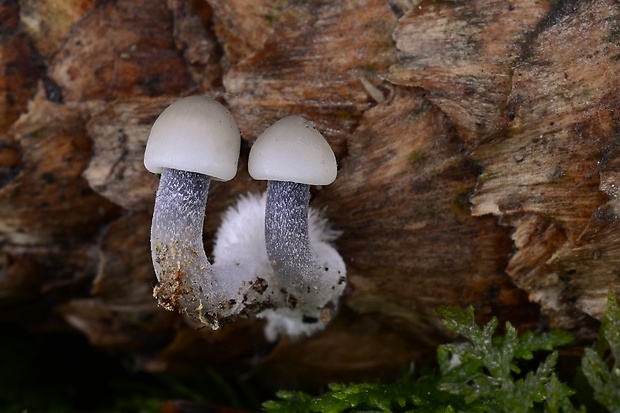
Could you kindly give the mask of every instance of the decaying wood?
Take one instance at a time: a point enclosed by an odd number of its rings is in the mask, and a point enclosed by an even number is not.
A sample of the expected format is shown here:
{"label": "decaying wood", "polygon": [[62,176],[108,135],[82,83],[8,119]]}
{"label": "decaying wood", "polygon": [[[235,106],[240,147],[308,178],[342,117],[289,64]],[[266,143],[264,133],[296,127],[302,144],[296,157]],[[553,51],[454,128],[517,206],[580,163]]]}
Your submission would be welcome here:
{"label": "decaying wood", "polygon": [[[607,256],[601,272],[598,257],[579,269],[563,263],[576,260],[573,254],[584,255],[584,250],[597,251],[601,246],[588,240],[601,231],[608,233],[604,249],[616,249],[614,231],[616,215],[604,194],[615,198],[613,183],[604,178],[606,165],[613,157],[618,125],[618,79],[613,73],[619,50],[613,36],[617,31],[618,5],[613,1],[585,5],[552,5],[533,1],[511,6],[469,3],[449,8],[436,4],[404,17],[396,34],[397,47],[411,58],[393,67],[389,78],[396,83],[422,87],[429,92],[429,98],[456,122],[459,134],[471,150],[470,159],[483,167],[472,200],[472,215],[492,214],[503,218],[501,223],[516,228],[512,238],[518,250],[506,270],[516,284],[530,294],[530,299],[540,304],[553,324],[576,328],[585,322],[584,315],[601,317],[606,291],[618,281],[610,263],[620,258]],[[569,41],[573,33],[588,33],[581,41]],[[442,18],[450,22],[439,29],[433,21]],[[431,48],[445,42],[450,45],[439,52]]]}
{"label": "decaying wood", "polygon": [[256,136],[281,116],[300,114],[315,122],[336,152],[340,172],[334,185],[313,189],[312,205],[322,208],[342,235],[336,243],[348,266],[349,282],[341,313],[324,333],[294,342],[284,338],[260,361],[261,371],[289,385],[367,378],[391,373],[447,338],[433,309],[438,304],[474,305],[482,319],[495,315],[524,327],[563,327],[590,338],[604,309],[606,290],[620,287],[619,185],[620,87],[620,4],[613,0],[575,2],[474,0],[449,2],[428,0],[262,1],[178,0],[58,1],[8,0],[0,2],[0,254],[0,320],[39,329],[73,328],[87,336],[93,345],[134,357],[136,366],[145,370],[187,372],[199,364],[242,365],[264,346],[260,321],[248,320],[217,331],[199,330],[179,316],[158,308],[150,293],[155,282],[149,252],[149,224],[158,179],[142,168],[143,153],[150,126],[164,107],[181,96],[201,93],[218,99],[232,110],[244,138],[237,177],[229,183],[213,183],[206,212],[205,245],[208,252],[223,212],[244,192],[264,190],[264,183],[253,181],[247,173],[247,154]]}
{"label": "decaying wood", "polygon": [[[518,240],[520,226],[531,229],[532,215],[542,221],[542,227],[555,226],[555,243],[563,239],[558,245],[549,249],[543,262],[536,264],[525,253],[514,256],[507,271],[519,286],[529,292],[531,299],[541,304],[545,313],[555,318],[558,324],[576,327],[584,322],[579,312],[599,318],[603,314],[606,290],[618,283],[618,230],[614,168],[617,156],[617,140],[619,129],[618,93],[620,81],[615,74],[620,50],[617,39],[619,11],[617,2],[595,2],[574,10],[559,10],[544,26],[545,30],[528,44],[527,59],[514,68],[513,86],[507,101],[510,123],[503,134],[502,145],[497,138],[480,145],[475,156],[484,167],[477,192],[472,199],[474,215],[489,213],[509,217],[506,222],[516,228],[515,243],[522,243],[528,250],[548,248],[541,238]],[[578,41],[565,42],[572,32],[589,34]]]}

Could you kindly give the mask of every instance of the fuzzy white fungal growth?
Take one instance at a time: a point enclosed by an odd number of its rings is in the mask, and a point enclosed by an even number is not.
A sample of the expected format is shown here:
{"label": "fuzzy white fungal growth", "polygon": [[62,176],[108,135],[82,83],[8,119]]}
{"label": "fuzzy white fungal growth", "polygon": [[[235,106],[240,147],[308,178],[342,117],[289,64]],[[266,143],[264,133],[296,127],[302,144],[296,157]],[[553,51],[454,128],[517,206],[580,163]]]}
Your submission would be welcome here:
{"label": "fuzzy white fungal growth", "polygon": [[309,185],[328,185],[336,178],[336,159],[329,145],[312,124],[298,116],[289,116],[277,122],[259,136],[251,150],[249,160],[249,173],[256,179],[268,179],[265,213],[265,239],[267,254],[286,306],[265,312],[275,334],[279,328],[288,332],[294,331],[287,323],[291,318],[298,317],[304,325],[330,321],[337,306],[337,302],[344,289],[346,278],[344,262],[334,248],[326,249],[320,244],[313,245],[310,239],[310,231],[308,223],[310,194]]}
{"label": "fuzzy white fungal growth", "polygon": [[299,297],[295,306],[291,308],[288,295],[282,295],[281,287],[270,262],[265,241],[265,212],[267,195],[248,194],[244,196],[224,214],[222,223],[217,231],[213,253],[215,262],[214,268],[220,265],[238,265],[253,273],[252,279],[264,280],[265,290],[264,295],[273,297],[272,302],[281,301],[277,307],[264,310],[257,315],[268,320],[265,330],[266,336],[271,342],[283,333],[293,337],[312,334],[324,328],[330,317],[332,312],[336,310],[339,298],[345,288],[346,270],[343,260],[331,244],[341,234],[331,228],[321,212],[310,207],[307,216],[309,245],[321,267],[322,283],[331,286],[327,289],[314,288]]}

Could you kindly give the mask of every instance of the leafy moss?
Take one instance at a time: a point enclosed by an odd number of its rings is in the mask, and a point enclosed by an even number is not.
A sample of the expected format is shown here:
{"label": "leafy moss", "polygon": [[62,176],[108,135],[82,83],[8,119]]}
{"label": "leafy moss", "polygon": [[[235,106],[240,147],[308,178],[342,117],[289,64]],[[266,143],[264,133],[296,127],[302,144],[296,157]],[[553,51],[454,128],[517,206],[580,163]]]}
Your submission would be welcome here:
{"label": "leafy moss", "polygon": [[[495,412],[525,413],[530,412],[567,413],[586,412],[585,406],[576,407],[571,398],[576,392],[559,379],[555,371],[558,354],[557,349],[571,342],[573,337],[567,332],[557,331],[539,333],[527,332],[520,335],[510,323],[506,323],[504,336],[497,335],[498,320],[494,318],[482,327],[476,325],[473,308],[441,307],[437,310],[443,318],[444,326],[463,337],[465,341],[439,346],[437,351],[438,369],[434,374],[416,376],[411,375],[395,383],[332,384],[325,394],[314,397],[302,392],[278,392],[278,400],[263,403],[264,412],[272,413],[322,412],[327,413],[356,412],[416,412],[420,413]],[[583,373],[592,388],[595,400],[611,412],[620,413],[620,312],[614,292],[609,292],[607,312],[602,321],[598,350],[588,349],[582,361]],[[605,361],[606,357],[614,360],[610,368]]]}
{"label": "leafy moss", "polygon": [[[569,343],[573,339],[567,332],[554,332],[535,334],[529,332],[519,337],[516,330],[510,323],[506,323],[506,333],[504,337],[494,337],[498,324],[495,318],[482,328],[476,325],[472,306],[467,310],[451,307],[438,309],[444,320],[445,327],[458,333],[469,341],[463,343],[442,345],[438,350],[441,378],[440,389],[464,396],[467,402],[478,401],[499,411],[528,412],[537,404],[544,404],[552,391],[556,391],[555,398],[559,397],[558,389],[567,397],[573,394],[567,387],[558,386],[557,379],[553,373],[557,358],[557,352],[553,351],[535,369],[524,374],[519,366],[519,360],[531,360],[537,351],[549,351]],[[553,381],[553,387],[546,386]]]}
{"label": "leafy moss", "polygon": [[[599,334],[599,341],[596,349],[586,348],[584,356],[582,360],[582,368],[583,372],[593,389],[595,400],[605,407],[611,412],[616,413],[620,413],[620,311],[614,291],[610,291],[608,295],[606,314],[603,317]],[[605,361],[606,356],[610,356],[614,359],[609,363],[611,366]]]}
{"label": "leafy moss", "polygon": [[[359,412],[403,412],[410,411],[434,413],[445,412],[455,412],[454,406],[465,407],[466,403],[462,397],[453,395],[438,389],[436,380],[426,378],[414,381],[407,378],[399,382],[390,384],[366,383],[348,385],[338,384],[330,384],[328,392],[316,398],[302,392],[277,392],[280,400],[263,403],[264,410],[273,413],[290,413],[313,412],[335,413],[352,411]],[[484,410],[479,409],[467,410],[475,412]]]}
{"label": "leafy moss", "polygon": [[417,149],[412,151],[409,155],[409,162],[413,165],[414,165],[421,162],[426,160],[428,157],[428,153],[424,150],[420,149]]}

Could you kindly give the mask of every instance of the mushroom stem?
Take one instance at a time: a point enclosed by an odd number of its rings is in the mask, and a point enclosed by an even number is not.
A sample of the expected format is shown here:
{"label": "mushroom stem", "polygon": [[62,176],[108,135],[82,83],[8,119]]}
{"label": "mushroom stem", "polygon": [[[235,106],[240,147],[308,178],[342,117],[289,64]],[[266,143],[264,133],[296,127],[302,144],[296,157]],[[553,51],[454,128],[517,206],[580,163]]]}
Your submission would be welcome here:
{"label": "mushroom stem", "polygon": [[168,310],[187,314],[201,323],[208,325],[215,329],[241,315],[246,316],[274,306],[270,288],[260,276],[249,270],[253,263],[247,261],[252,258],[240,256],[233,251],[229,252],[237,259],[232,263],[211,265],[204,250],[202,233],[209,186],[212,177],[200,173],[190,172],[164,167],[156,197],[151,232],[151,246],[153,263],[159,284],[154,288],[153,294],[161,306]]}
{"label": "mushroom stem", "polygon": [[285,181],[268,181],[265,219],[265,238],[268,256],[278,281],[288,294],[300,293],[305,286],[311,285],[316,271],[312,271],[315,266],[310,247],[308,227],[308,209],[310,197],[309,185]]}
{"label": "mushroom stem", "polygon": [[151,248],[154,267],[159,283],[153,293],[160,305],[168,310],[186,313],[204,322],[206,308],[209,304],[208,291],[217,291],[216,279],[203,247],[202,235],[205,210],[209,185],[211,178],[203,174],[165,168],[162,173],[156,197],[151,232]]}

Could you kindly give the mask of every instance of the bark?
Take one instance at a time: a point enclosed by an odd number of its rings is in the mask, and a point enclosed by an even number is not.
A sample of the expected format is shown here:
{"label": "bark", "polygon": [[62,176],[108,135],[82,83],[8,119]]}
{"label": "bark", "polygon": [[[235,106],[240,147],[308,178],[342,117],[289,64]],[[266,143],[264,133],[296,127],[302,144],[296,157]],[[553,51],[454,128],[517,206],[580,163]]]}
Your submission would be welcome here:
{"label": "bark", "polygon": [[205,245],[209,251],[222,214],[242,193],[266,189],[247,175],[247,155],[256,136],[281,117],[298,113],[315,123],[334,149],[339,165],[338,180],[328,187],[312,189],[311,206],[326,208],[326,215],[342,235],[336,244],[347,264],[349,282],[340,313],[324,333],[294,342],[283,338],[259,363],[264,375],[278,378],[274,385],[313,385],[336,380],[356,380],[394,373],[411,359],[419,359],[448,337],[433,308],[439,304],[474,305],[481,319],[497,316],[524,328],[568,328],[584,339],[592,338],[609,288],[620,290],[619,182],[620,90],[620,6],[616,0],[507,2],[498,0],[440,1],[426,0],[258,1],[176,0],[57,1],[7,0],[0,3],[0,254],[0,320],[35,329],[76,329],[96,346],[132,357],[138,369],[186,372],[206,363],[244,366],[264,344],[259,320],[246,320],[218,331],[197,330],[188,320],[157,307],[150,293],[155,281],[149,253],[149,226],[158,179],[143,168],[143,152],[152,122],[168,104],[185,95],[204,94],[223,101],[237,119],[244,139],[238,175],[232,182],[212,184],[205,220]]}

